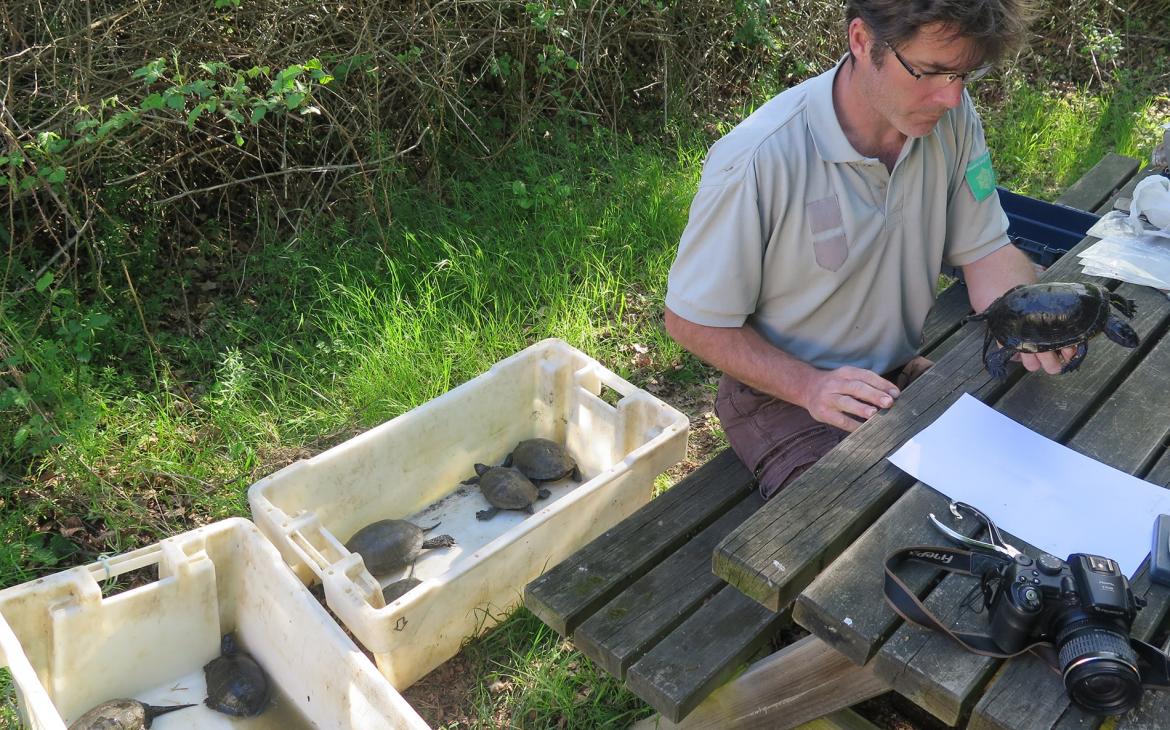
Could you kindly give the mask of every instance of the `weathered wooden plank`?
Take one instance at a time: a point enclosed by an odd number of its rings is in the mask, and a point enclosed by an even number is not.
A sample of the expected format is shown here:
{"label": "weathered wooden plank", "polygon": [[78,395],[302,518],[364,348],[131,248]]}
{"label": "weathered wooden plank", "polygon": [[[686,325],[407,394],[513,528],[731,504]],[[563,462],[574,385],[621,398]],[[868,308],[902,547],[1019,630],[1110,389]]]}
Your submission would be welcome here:
{"label": "weathered wooden plank", "polygon": [[[944,519],[948,508],[947,498],[919,482],[906,493],[836,560],[817,577],[800,595],[794,605],[793,616],[795,621],[859,665],[867,663],[881,644],[896,628],[900,620],[882,597],[884,577],[883,565],[887,556],[895,550],[914,545],[940,544],[940,534],[927,520],[916,517],[934,513]],[[900,575],[911,589],[921,595],[937,581],[940,573],[928,566],[910,563],[906,565]],[[977,523],[968,519],[960,528],[969,536],[980,528]]]}
{"label": "weathered wooden plank", "polygon": [[959,328],[962,319],[972,312],[965,283],[960,280],[951,284],[937,297],[934,305],[928,314],[923,330],[922,341],[919,353],[936,360],[946,352],[939,347]]}
{"label": "weathered wooden plank", "polygon": [[[967,688],[985,683],[997,666],[998,660],[971,654],[950,638],[919,626],[904,622],[884,644],[873,659],[875,675],[890,683],[895,690],[949,725],[955,725],[970,709],[973,700]],[[976,580],[944,580],[924,601],[927,608],[953,630],[986,632],[986,612],[976,614],[970,607],[971,603],[980,608],[982,599]]]}
{"label": "weathered wooden plank", "polygon": [[888,685],[875,679],[870,668],[857,666],[815,637],[808,636],[750,666],[745,672],[716,690],[679,724],[658,716],[639,722],[632,730],[787,730],[829,713],[865,700],[888,691]]}
{"label": "weathered wooden plank", "polygon": [[1054,201],[1059,204],[1085,211],[1094,211],[1111,199],[1124,184],[1136,174],[1140,166],[1140,160],[1108,152],[1097,164],[1071,185]]}
{"label": "weathered wooden plank", "polygon": [[716,688],[726,680],[765,643],[787,618],[787,613],[773,613],[728,585],[630,667],[626,677],[626,686],[669,720],[676,722],[683,718]]}
{"label": "weathered wooden plank", "polygon": [[562,636],[569,636],[582,621],[698,532],[740,501],[753,486],[753,478],[730,449],[725,451],[665,492],[525,587],[525,606]]}
{"label": "weathered wooden plank", "polygon": [[727,584],[710,572],[711,551],[722,538],[765,503],[756,490],[665,560],[631,585],[580,625],[572,635],[577,648],[615,677],[624,678],[627,668],[692,613],[703,601]]}

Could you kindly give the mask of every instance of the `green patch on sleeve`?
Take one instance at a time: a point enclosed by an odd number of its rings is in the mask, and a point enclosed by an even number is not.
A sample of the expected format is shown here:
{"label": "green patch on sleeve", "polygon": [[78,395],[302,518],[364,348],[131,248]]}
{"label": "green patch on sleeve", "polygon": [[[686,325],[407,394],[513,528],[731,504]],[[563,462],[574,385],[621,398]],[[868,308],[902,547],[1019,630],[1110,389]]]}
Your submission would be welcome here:
{"label": "green patch on sleeve", "polygon": [[965,177],[976,201],[983,201],[994,192],[996,183],[995,173],[992,167],[990,153],[986,152],[971,162],[967,167]]}

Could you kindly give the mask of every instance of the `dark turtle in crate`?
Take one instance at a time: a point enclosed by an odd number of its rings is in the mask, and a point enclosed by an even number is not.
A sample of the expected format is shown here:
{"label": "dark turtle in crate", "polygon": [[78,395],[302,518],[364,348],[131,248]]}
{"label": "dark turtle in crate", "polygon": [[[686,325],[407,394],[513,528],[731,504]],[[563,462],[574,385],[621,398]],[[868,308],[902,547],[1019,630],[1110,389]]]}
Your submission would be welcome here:
{"label": "dark turtle in crate", "polygon": [[374,576],[384,576],[412,565],[422,550],[450,547],[457,543],[451,535],[440,535],[434,538],[424,539],[423,535],[439,525],[422,528],[402,519],[385,519],[367,525],[354,534],[344,545],[348,550],[360,554],[367,570]]}
{"label": "dark turtle in crate", "polygon": [[[967,321],[986,321],[987,329],[983,350],[983,359],[989,373],[996,378],[1006,377],[1006,364],[1018,352],[1031,353],[1052,351],[1076,345],[1076,354],[1062,367],[1062,373],[1071,372],[1079,367],[1087,352],[1087,340],[1102,332],[1112,341],[1127,348],[1139,346],[1139,337],[1134,330],[1111,310],[1115,309],[1127,318],[1132,318],[1136,310],[1136,304],[1098,284],[1053,282],[1015,286],[991,303],[982,313],[968,317]],[[1002,345],[997,349],[991,349],[993,341]]]}
{"label": "dark turtle in crate", "polygon": [[501,510],[518,510],[533,514],[533,501],[549,497],[551,493],[546,489],[539,489],[519,470],[513,467],[501,466],[489,466],[477,463],[474,467],[477,475],[465,481],[465,484],[478,484],[483,495],[491,505],[489,509],[476,512],[476,519],[488,520]]}
{"label": "dark turtle in crate", "polygon": [[382,590],[383,594],[384,602],[388,605],[404,595],[417,586],[423,581],[413,577],[407,577],[389,584]]}
{"label": "dark turtle in crate", "polygon": [[170,706],[154,706],[129,698],[118,698],[103,703],[89,710],[69,726],[69,730],[148,730],[156,717],[195,705],[189,704]]}
{"label": "dark turtle in crate", "polygon": [[580,471],[576,462],[565,447],[554,441],[543,438],[535,438],[519,442],[514,450],[506,458],[502,466],[510,466],[518,469],[534,484],[559,480],[570,476],[578,482],[581,478]]}
{"label": "dark turtle in crate", "polygon": [[221,638],[221,654],[203,667],[207,688],[207,697],[204,704],[215,711],[235,717],[250,717],[258,715],[267,709],[271,698],[271,684],[266,673],[255,660],[238,646],[233,634],[229,633]]}

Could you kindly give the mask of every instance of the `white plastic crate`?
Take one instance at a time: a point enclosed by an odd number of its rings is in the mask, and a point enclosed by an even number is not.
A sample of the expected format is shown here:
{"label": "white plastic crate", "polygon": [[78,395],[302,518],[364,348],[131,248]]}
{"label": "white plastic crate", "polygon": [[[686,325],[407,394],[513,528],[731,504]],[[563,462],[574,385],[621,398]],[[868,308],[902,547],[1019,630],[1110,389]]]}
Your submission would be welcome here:
{"label": "white plastic crate", "polygon": [[[328,606],[375,657],[379,668],[395,687],[403,689],[457,653],[462,641],[491,627],[500,612],[520,602],[525,584],[649,501],[655,477],[684,457],[689,423],[685,415],[617,376],[593,359],[559,340],[548,338],[494,365],[489,371],[435,399],[311,459],[298,462],[254,484],[248,492],[253,518],[305,583],[322,580]],[[476,487],[461,486],[477,462],[497,465],[520,440],[541,436],[565,444],[580,466],[582,479],[546,484],[553,496],[535,503],[535,515],[507,510],[484,522],[473,515],[488,505]],[[413,571],[422,584],[386,607],[379,584],[343,545],[357,530],[375,520],[402,517],[424,527],[440,523],[430,535],[452,534],[457,546],[423,552]],[[382,577],[384,585],[402,576]]]}
{"label": "white plastic crate", "polygon": [[[79,567],[0,591],[0,659],[10,669],[18,695],[23,727],[39,730],[62,730],[90,708],[113,698],[130,697],[155,705],[197,704],[155,719],[154,730],[237,728],[241,723],[201,705],[206,693],[202,666],[219,654],[221,634],[231,631],[267,672],[274,685],[274,704],[260,716],[247,721],[247,727],[384,729],[388,727],[426,729],[426,725],[291,572],[252,523],[238,518],[219,522],[99,563]],[[157,580],[105,598],[102,593],[103,581],[157,563]]]}

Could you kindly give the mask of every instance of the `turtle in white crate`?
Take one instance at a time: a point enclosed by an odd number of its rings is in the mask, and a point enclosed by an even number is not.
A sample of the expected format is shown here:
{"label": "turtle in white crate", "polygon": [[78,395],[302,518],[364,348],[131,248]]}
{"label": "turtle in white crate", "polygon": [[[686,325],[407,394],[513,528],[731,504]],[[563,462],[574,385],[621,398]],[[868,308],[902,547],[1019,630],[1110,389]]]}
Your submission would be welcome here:
{"label": "turtle in white crate", "polygon": [[89,710],[69,726],[69,730],[150,730],[155,717],[193,706],[192,704],[186,704],[173,706],[160,706],[150,705],[131,698],[118,698],[103,703]]}
{"label": "turtle in white crate", "polygon": [[411,566],[423,550],[451,547],[457,543],[452,536],[444,534],[430,539],[424,539],[424,534],[438,527],[438,523],[425,529],[401,519],[384,519],[367,525],[354,534],[344,545],[348,550],[361,555],[366,569],[376,577],[383,577]]}
{"label": "turtle in white crate", "polygon": [[506,458],[502,466],[518,468],[533,484],[556,481],[569,477],[580,482],[581,476],[577,463],[565,447],[553,440],[542,438],[534,438],[520,441],[514,449]]}
{"label": "turtle in white crate", "polygon": [[271,683],[267,674],[255,659],[239,647],[233,634],[227,633],[221,637],[221,654],[203,667],[208,692],[204,704],[212,710],[235,717],[252,717],[260,714],[268,708],[271,698]]}
{"label": "turtle in white crate", "polygon": [[551,494],[550,490],[537,488],[530,479],[517,468],[505,466],[492,466],[479,463],[473,465],[477,475],[467,480],[463,484],[478,484],[482,493],[491,506],[487,509],[476,512],[476,519],[487,520],[494,516],[501,510],[518,510],[533,514],[533,501],[548,498]]}

